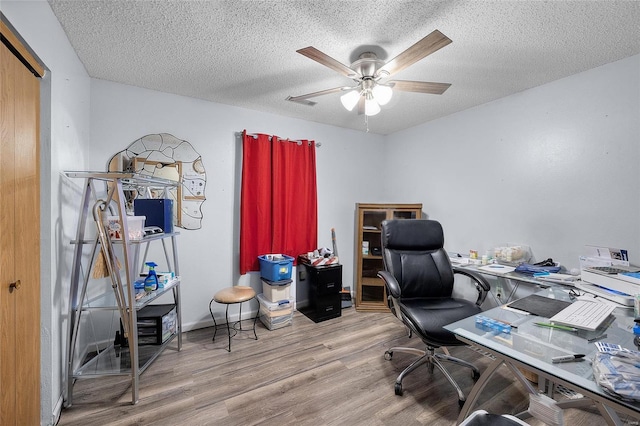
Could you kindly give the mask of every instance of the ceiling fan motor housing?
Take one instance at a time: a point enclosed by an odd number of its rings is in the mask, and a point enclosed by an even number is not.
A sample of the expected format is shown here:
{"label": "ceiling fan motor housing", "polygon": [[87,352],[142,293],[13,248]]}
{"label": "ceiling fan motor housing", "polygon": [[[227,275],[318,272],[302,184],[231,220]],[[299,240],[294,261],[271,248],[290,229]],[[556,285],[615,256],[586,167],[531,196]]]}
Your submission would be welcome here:
{"label": "ceiling fan motor housing", "polygon": [[[372,52],[365,52],[359,55],[359,59],[351,64],[352,69],[357,72],[361,75],[363,80],[367,79],[374,79],[376,80],[380,78],[380,76],[376,76],[377,70],[383,66],[384,62],[378,59],[376,54]],[[354,78],[357,82],[359,80]]]}

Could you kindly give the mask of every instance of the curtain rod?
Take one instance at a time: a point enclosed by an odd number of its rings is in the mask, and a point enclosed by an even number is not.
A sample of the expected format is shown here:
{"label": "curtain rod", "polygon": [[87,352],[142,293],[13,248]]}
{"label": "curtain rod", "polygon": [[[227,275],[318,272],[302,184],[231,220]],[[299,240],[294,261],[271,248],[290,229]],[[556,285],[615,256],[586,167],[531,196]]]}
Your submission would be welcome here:
{"label": "curtain rod", "polygon": [[[276,137],[281,141],[292,142],[296,143],[299,145],[301,145],[303,141],[301,140],[295,140],[287,138],[285,139],[275,136]],[[247,133],[247,135],[252,137],[256,140],[259,134],[257,133]],[[319,148],[322,144],[319,142],[315,142],[315,146]],[[268,136],[270,140],[274,136]]]}

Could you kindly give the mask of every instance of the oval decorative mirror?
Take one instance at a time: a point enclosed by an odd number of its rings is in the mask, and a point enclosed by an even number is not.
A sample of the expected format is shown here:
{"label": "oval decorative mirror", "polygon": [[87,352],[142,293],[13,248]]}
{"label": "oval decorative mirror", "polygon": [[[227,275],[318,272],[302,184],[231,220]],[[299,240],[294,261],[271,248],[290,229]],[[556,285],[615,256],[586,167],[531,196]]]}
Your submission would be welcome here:
{"label": "oval decorative mirror", "polygon": [[116,171],[131,172],[146,176],[171,180],[180,183],[176,187],[168,190],[155,191],[151,190],[144,194],[134,193],[128,203],[133,203],[133,198],[168,198],[173,200],[173,225],[186,229],[201,229],[202,214],[201,207],[205,199],[206,173],[201,157],[189,142],[177,138],[171,134],[161,133],[147,135],[134,141],[124,150],[119,152],[112,157],[108,164],[109,171]]}

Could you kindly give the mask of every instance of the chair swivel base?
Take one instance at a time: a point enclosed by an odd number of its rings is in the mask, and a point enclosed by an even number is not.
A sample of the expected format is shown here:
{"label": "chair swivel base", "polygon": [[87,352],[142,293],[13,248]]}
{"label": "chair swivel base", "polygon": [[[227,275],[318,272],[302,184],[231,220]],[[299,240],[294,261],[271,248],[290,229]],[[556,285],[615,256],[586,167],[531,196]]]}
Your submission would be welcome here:
{"label": "chair swivel base", "polygon": [[425,363],[432,374],[436,366],[445,376],[450,383],[455,389],[458,395],[458,401],[461,408],[465,404],[466,398],[459,386],[447,370],[446,370],[440,361],[446,361],[471,369],[473,381],[477,381],[480,376],[480,371],[473,365],[463,360],[453,357],[448,354],[435,353],[435,348],[428,347],[424,350],[406,347],[393,347],[383,353],[386,360],[391,360],[394,352],[408,353],[421,356],[414,361],[400,373],[395,382],[395,394],[400,396],[403,394],[402,383],[404,377]]}

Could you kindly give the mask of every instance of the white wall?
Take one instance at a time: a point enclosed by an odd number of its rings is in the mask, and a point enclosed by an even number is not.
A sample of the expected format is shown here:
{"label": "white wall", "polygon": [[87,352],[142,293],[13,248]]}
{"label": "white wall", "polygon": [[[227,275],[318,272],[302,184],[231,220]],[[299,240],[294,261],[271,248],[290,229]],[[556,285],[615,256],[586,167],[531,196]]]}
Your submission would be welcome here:
{"label": "white wall", "polygon": [[4,1],[0,2],[0,10],[49,70],[42,85],[43,112],[41,130],[41,213],[42,217],[41,302],[41,418],[42,424],[54,424],[62,403],[63,367],[66,348],[66,320],[68,308],[68,288],[70,267],[72,260],[70,241],[74,236],[76,223],[76,206],[70,206],[65,201],[76,189],[59,176],[61,171],[86,168],[86,155],[89,138],[89,100],[90,80],[48,4],[43,1]]}
{"label": "white wall", "polygon": [[626,248],[635,264],[640,262],[640,57],[637,55],[391,135],[387,139],[385,160],[394,173],[386,179],[388,192],[394,190],[401,199],[417,198],[428,216],[443,222],[447,249],[464,253],[471,249],[485,251],[495,244],[511,242],[529,245],[538,261],[550,257],[571,268],[579,266],[579,258],[586,244]]}
{"label": "white wall", "polygon": [[[206,200],[202,207],[203,215],[202,228],[198,230],[182,230],[179,238],[180,272],[182,276],[183,324],[185,329],[212,325],[208,304],[215,291],[233,284],[252,285],[261,293],[261,283],[256,273],[241,277],[238,272],[239,222],[239,197],[241,157],[241,145],[236,133],[245,129],[250,133],[266,133],[292,139],[310,139],[322,144],[317,150],[318,203],[318,245],[331,248],[331,227],[336,229],[340,257],[343,264],[344,285],[352,286],[355,202],[378,202],[382,198],[374,173],[379,173],[378,167],[384,139],[380,136],[213,103],[94,79],[91,84],[91,151],[90,168],[102,171],[113,154],[122,150],[135,140],[150,133],[169,133],[190,143],[201,154],[207,175]],[[225,307],[213,305],[221,317]]]}

